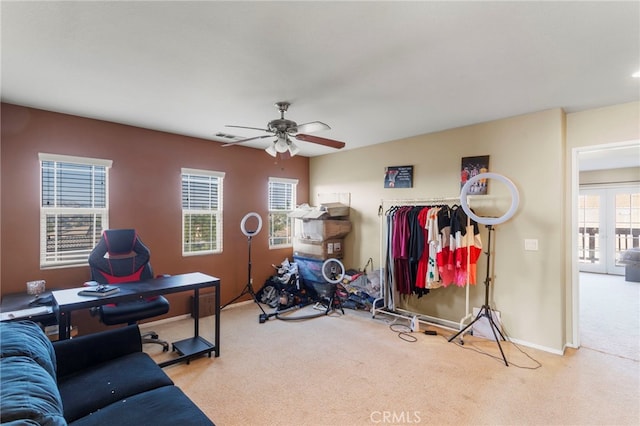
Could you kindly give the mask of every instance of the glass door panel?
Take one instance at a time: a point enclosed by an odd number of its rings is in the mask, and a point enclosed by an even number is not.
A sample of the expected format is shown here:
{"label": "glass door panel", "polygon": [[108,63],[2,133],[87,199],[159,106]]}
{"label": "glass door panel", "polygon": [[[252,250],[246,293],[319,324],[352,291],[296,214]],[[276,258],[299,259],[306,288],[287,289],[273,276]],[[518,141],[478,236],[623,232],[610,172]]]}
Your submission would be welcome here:
{"label": "glass door panel", "polygon": [[609,189],[610,207],[612,209],[611,216],[615,218],[615,222],[613,231],[614,239],[613,255],[608,260],[607,273],[624,274],[624,265],[619,263],[621,257],[621,253],[631,248],[640,246],[640,189],[636,188],[619,188],[610,190]]}
{"label": "glass door panel", "polygon": [[605,257],[602,252],[605,247],[604,241],[606,236],[605,233],[604,222],[605,218],[604,199],[603,195],[600,190],[593,190],[589,189],[580,191],[579,199],[578,218],[578,258],[580,271],[606,273],[606,268]]}
{"label": "glass door panel", "polygon": [[596,188],[581,189],[579,197],[578,220],[578,263],[579,271],[623,275],[625,265],[618,263],[623,252],[634,247],[640,247],[640,187],[636,186]]}

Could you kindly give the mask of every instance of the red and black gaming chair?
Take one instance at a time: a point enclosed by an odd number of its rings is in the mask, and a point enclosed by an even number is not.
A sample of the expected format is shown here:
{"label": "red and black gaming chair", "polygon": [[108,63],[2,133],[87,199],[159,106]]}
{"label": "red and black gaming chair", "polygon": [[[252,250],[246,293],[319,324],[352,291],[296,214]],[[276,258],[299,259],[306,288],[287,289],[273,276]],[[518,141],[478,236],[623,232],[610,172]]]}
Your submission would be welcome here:
{"label": "red and black gaming chair", "polygon": [[[153,278],[153,272],[149,262],[150,256],[150,251],[140,239],[134,229],[111,229],[104,231],[100,240],[89,256],[89,264],[91,272],[91,279],[102,284],[119,284]],[[161,296],[100,306],[96,310],[102,322],[107,325],[128,324],[134,324],[141,320],[165,314],[169,311],[169,302],[165,297]],[[156,343],[162,345],[165,352],[169,347],[167,342],[160,340],[155,332],[149,332],[142,336],[143,343]]]}

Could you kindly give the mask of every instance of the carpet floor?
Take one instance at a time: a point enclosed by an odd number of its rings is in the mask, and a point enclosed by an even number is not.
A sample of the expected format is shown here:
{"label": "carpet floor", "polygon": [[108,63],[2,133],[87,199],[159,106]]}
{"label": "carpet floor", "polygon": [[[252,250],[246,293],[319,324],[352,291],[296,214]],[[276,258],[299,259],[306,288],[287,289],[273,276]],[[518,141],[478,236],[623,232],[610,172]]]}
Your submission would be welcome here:
{"label": "carpet floor", "polygon": [[[452,331],[433,328],[439,335],[433,336],[408,330],[408,321],[379,315],[373,320],[368,312],[348,310],[309,320],[286,321],[273,318],[261,325],[258,320],[259,309],[253,302],[231,306],[221,312],[221,357],[204,357],[165,368],[170,377],[218,426],[289,425],[364,425],[387,424],[456,425],[638,425],[640,418],[640,370],[638,360],[587,348],[569,350],[562,356],[505,342],[502,346],[510,365],[505,367],[496,342],[471,336],[464,337],[464,345],[447,341]],[[193,320],[188,318],[152,326],[166,340],[178,340],[193,333]],[[145,345],[145,350],[159,361],[174,356],[171,352],[163,353],[158,345]],[[213,316],[201,319],[201,336],[213,339]],[[311,306],[290,315],[311,315],[319,312]]]}
{"label": "carpet floor", "polygon": [[627,358],[640,362],[640,283],[625,281],[625,276],[588,273],[580,273],[580,287],[579,291],[580,301],[580,327],[579,327],[581,347]]}

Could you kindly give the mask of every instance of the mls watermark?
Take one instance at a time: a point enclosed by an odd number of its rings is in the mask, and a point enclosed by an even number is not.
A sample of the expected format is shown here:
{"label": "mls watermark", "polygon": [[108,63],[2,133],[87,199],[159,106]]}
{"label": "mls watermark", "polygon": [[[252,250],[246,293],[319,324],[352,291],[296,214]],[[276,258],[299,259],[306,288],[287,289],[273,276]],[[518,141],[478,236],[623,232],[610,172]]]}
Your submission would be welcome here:
{"label": "mls watermark", "polygon": [[371,412],[370,417],[371,422],[375,424],[418,424],[421,422],[421,418],[420,411],[390,411],[386,410],[384,411],[375,411]]}

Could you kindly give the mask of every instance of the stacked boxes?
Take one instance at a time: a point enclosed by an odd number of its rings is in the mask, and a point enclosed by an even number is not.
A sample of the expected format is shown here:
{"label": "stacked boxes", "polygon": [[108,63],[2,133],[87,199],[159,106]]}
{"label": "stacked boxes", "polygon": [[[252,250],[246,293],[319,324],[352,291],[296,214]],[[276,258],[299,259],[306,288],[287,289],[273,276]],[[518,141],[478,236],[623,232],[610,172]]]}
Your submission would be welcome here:
{"label": "stacked boxes", "polygon": [[296,231],[293,243],[294,256],[323,260],[330,258],[342,258],[344,249],[344,238],[351,230],[351,223],[348,219],[349,207],[338,203],[323,204],[317,208],[306,207],[298,209],[289,215],[296,218]]}

